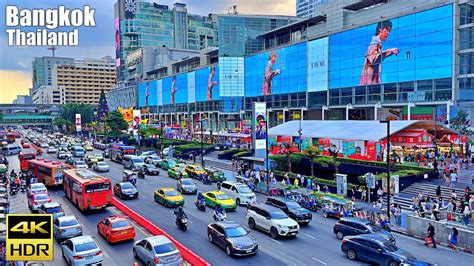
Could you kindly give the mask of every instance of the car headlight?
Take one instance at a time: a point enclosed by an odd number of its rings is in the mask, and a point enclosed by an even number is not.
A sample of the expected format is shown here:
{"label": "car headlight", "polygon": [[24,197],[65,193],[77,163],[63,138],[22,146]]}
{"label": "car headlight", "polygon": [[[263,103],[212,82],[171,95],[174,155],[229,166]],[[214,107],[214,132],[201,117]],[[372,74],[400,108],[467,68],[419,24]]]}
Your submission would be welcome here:
{"label": "car headlight", "polygon": [[276,225],[282,229],[288,229],[288,227],[284,225],[278,224]]}

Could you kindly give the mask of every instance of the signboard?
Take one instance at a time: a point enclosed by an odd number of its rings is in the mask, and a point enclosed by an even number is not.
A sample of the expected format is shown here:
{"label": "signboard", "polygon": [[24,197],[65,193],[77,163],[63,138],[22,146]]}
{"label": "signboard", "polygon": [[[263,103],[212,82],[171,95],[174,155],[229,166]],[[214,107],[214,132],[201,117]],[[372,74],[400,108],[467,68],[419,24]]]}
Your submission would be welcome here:
{"label": "signboard", "polygon": [[134,135],[138,135],[138,130],[140,129],[141,115],[140,110],[133,110],[133,114],[132,125],[133,133]]}
{"label": "signboard", "polygon": [[[397,175],[393,175],[395,176],[390,176],[390,192],[394,194],[400,193],[399,192],[399,176]],[[387,178],[385,177],[386,178],[382,178],[382,187],[383,191],[387,193]]]}
{"label": "signboard", "polygon": [[81,118],[81,114],[75,114],[75,122],[76,132],[81,132],[82,130],[82,128],[81,123],[82,125]]}
{"label": "signboard", "polygon": [[244,90],[245,86],[244,81],[244,57],[219,57],[219,64],[220,70],[217,76],[218,76],[220,91],[220,96],[226,97],[239,96],[244,96]]}
{"label": "signboard", "polygon": [[367,173],[365,176],[367,187],[371,189],[375,189],[375,182],[376,184],[375,179],[376,181],[375,175],[371,173]]}
{"label": "signboard", "polygon": [[314,40],[308,42],[308,92],[323,91],[327,90],[328,86],[328,36],[323,38]]}
{"label": "signboard", "polygon": [[266,103],[256,102],[254,102],[254,113],[253,111],[254,117],[254,133],[255,149],[266,149],[266,145],[267,127],[266,123],[267,121],[266,107]]}
{"label": "signboard", "polygon": [[346,196],[347,194],[347,175],[343,174],[336,174],[337,193],[339,195]]}

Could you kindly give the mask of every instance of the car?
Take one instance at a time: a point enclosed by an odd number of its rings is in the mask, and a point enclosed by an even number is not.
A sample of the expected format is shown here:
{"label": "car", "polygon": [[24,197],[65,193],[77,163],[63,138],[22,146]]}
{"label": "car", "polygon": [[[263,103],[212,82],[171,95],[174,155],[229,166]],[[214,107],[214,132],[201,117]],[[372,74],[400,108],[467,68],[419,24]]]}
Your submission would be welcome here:
{"label": "car", "polygon": [[57,149],[54,147],[50,146],[47,151],[48,154],[52,154],[57,153]]}
{"label": "car", "polygon": [[40,206],[38,210],[38,213],[41,214],[52,214],[53,216],[53,220],[57,218],[65,215],[64,211],[62,207],[59,203],[55,202],[51,202],[49,203],[45,203]]}
{"label": "car", "polygon": [[363,234],[360,235],[344,237],[341,243],[341,251],[351,260],[355,260],[357,259],[365,261],[375,265],[382,265],[397,266],[416,259],[413,255],[399,248],[394,244],[382,237],[371,234]]}
{"label": "car", "polygon": [[154,198],[155,202],[163,204],[166,207],[174,207],[183,206],[184,204],[184,197],[177,191],[173,188],[160,188],[154,191]]}
{"label": "car", "polygon": [[171,151],[169,147],[165,147],[167,148],[164,148],[162,152],[163,156],[168,156],[170,155],[170,151],[173,152],[174,152],[175,149],[173,148],[171,148]]}
{"label": "car", "polygon": [[272,238],[275,239],[282,236],[289,237],[289,236],[296,237],[299,232],[299,224],[295,221],[287,216],[284,212],[279,209],[275,207],[264,204],[259,203],[255,203],[249,205],[246,217],[247,222],[250,229],[257,229],[257,228],[269,233]]}
{"label": "car", "polygon": [[125,169],[129,169],[135,171],[137,170],[145,164],[143,160],[138,156],[132,155],[124,155],[122,159],[122,165],[123,165]]}
{"label": "car", "polygon": [[68,265],[91,265],[102,264],[103,260],[103,254],[100,248],[95,240],[91,236],[85,235],[87,236],[80,236],[68,239],[61,244],[62,256],[66,261]]}
{"label": "car", "polygon": [[377,235],[389,241],[394,244],[396,243],[394,236],[389,232],[383,229],[377,225],[373,224],[368,220],[356,218],[342,218],[335,224],[333,228],[333,232],[338,239],[342,240],[344,236],[358,235],[365,234],[372,234]]}
{"label": "car", "polygon": [[61,151],[58,151],[57,155],[57,159],[65,159],[69,156],[72,157],[72,153],[71,155],[68,151],[63,150],[59,150]]}
{"label": "car", "polygon": [[97,172],[109,172],[110,170],[110,168],[108,164],[102,161],[100,161],[95,164],[94,164],[92,168]]}
{"label": "car", "polygon": [[22,148],[27,149],[25,148],[30,148],[30,144],[26,142],[22,144]]}
{"label": "car", "polygon": [[114,243],[127,240],[133,240],[136,235],[135,230],[132,224],[123,216],[117,216],[113,215],[108,217],[101,220],[97,225],[97,229],[98,233],[104,237],[108,243]]}
{"label": "car", "polygon": [[146,152],[143,152],[138,156],[141,157],[145,162],[146,160],[149,156],[157,156],[157,152],[155,151],[144,151]]}
{"label": "car", "polygon": [[291,199],[279,197],[267,197],[266,204],[276,207],[280,209],[284,212],[291,218],[296,221],[300,224],[307,225],[312,221],[312,215],[310,211],[302,207],[301,207],[299,203]]}
{"label": "car", "polygon": [[3,164],[7,166],[9,165],[9,163],[8,159],[4,156],[3,156],[1,157],[0,158],[0,164]]}
{"label": "car", "polygon": [[188,173],[186,171],[184,167],[177,166],[168,170],[168,176],[173,178],[178,179],[179,179],[181,175],[181,177],[186,178],[188,177]]}
{"label": "car", "polygon": [[8,172],[8,168],[7,165],[6,165],[2,163],[1,165],[0,163],[0,174],[3,174]]}
{"label": "car", "polygon": [[94,164],[98,162],[98,160],[95,156],[91,154],[92,155],[86,155],[85,157],[85,161],[89,166]]}
{"label": "car", "polygon": [[74,164],[75,168],[78,169],[87,169],[89,168],[86,162],[84,161],[78,160],[80,161],[76,161]]}
{"label": "car", "polygon": [[176,160],[172,159],[163,159],[160,164],[161,168],[165,170],[168,170],[174,168],[177,163]]}
{"label": "car", "polygon": [[53,202],[48,194],[31,194],[28,198],[28,206],[32,212],[37,212],[40,207],[43,204]]}
{"label": "car", "polygon": [[200,178],[204,175],[207,175],[207,172],[203,169],[202,169],[200,165],[194,164],[188,164],[185,169],[189,176],[193,178],[199,179]]}
{"label": "car", "polygon": [[129,198],[138,198],[139,193],[135,186],[131,183],[129,182],[121,182],[116,184],[115,185],[113,191],[115,195],[122,199]]}
{"label": "car", "polygon": [[166,236],[162,235],[158,235],[150,237],[135,242],[133,246],[132,250],[134,257],[140,260],[147,265],[162,265],[179,266],[183,265],[183,259],[180,252],[176,247]]}
{"label": "car", "polygon": [[196,194],[197,192],[198,187],[197,186],[194,182],[193,179],[187,178],[182,178],[177,181],[177,189],[180,193],[185,194]]}
{"label": "car", "polygon": [[145,163],[155,164],[153,165],[158,166],[159,166],[161,162],[162,161],[160,157],[156,155],[149,155],[144,159]]}
{"label": "car", "polygon": [[225,176],[223,171],[217,169],[212,167],[204,167],[204,169],[206,172],[209,178],[212,182],[222,182],[225,180]]}
{"label": "car", "polygon": [[62,216],[55,219],[54,218],[53,225],[53,233],[54,237],[58,242],[62,240],[82,235],[82,227],[75,216],[69,215],[67,216]]}
{"label": "car", "polygon": [[146,174],[151,175],[159,175],[159,170],[155,165],[146,163],[143,166],[139,167],[139,171],[140,169],[143,170]]}
{"label": "car", "polygon": [[214,208],[218,205],[217,204],[221,205],[221,207],[227,211],[234,210],[236,209],[236,205],[235,201],[226,194],[224,192],[217,190],[212,191],[206,192],[202,194],[204,198],[206,205],[206,206]]}
{"label": "car", "polygon": [[96,158],[98,162],[99,161],[100,163],[100,161],[104,161],[104,157],[103,154],[98,153],[94,153],[92,156]]}
{"label": "car", "polygon": [[255,193],[245,184],[238,182],[229,181],[225,181],[221,184],[221,188],[220,190],[224,192],[228,195],[233,199],[235,200],[237,205],[245,205],[253,203],[255,203],[257,200]]}
{"label": "car", "polygon": [[94,148],[90,145],[88,143],[87,145],[83,145],[84,150],[87,151],[93,151]]}
{"label": "car", "polygon": [[213,243],[225,250],[226,254],[229,256],[244,256],[253,255],[257,253],[258,249],[258,244],[256,240],[250,235],[248,231],[238,224],[234,222],[228,221],[230,222],[220,222],[212,223],[207,226],[207,230],[208,238],[209,242]]}
{"label": "car", "polygon": [[49,148],[49,147],[48,143],[44,142],[39,144],[40,148],[44,149]]}
{"label": "car", "polygon": [[46,187],[43,183],[32,183],[27,189],[27,196],[29,196],[33,194],[47,194],[48,192],[47,188]]}

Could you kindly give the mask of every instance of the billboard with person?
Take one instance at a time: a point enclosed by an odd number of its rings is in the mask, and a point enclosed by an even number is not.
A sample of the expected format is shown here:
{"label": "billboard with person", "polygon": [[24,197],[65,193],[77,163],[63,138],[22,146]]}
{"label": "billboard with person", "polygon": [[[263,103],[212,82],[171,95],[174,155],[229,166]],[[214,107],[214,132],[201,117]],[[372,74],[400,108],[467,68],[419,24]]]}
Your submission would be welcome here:
{"label": "billboard with person", "polygon": [[162,80],[163,102],[164,105],[169,104],[187,103],[188,99],[188,77],[187,73],[183,73],[185,74],[176,75],[165,78]]}
{"label": "billboard with person", "polygon": [[156,106],[158,103],[157,95],[158,93],[157,86],[157,82],[158,81],[154,80],[153,81],[149,81],[142,83],[139,84],[138,89],[138,101],[139,107]]}
{"label": "billboard with person", "polygon": [[80,132],[82,131],[82,127],[81,114],[75,114],[75,122],[76,132]]}
{"label": "billboard with person", "polygon": [[196,101],[199,102],[216,100],[220,100],[219,81],[219,69],[218,65],[204,68],[195,71],[196,93]]}
{"label": "billboard with person", "polygon": [[267,122],[266,103],[264,102],[254,102],[254,131],[255,149],[266,149],[267,126]]}
{"label": "billboard with person", "polygon": [[140,128],[141,122],[141,114],[140,110],[133,110],[132,128],[133,130],[134,135],[137,135]]}

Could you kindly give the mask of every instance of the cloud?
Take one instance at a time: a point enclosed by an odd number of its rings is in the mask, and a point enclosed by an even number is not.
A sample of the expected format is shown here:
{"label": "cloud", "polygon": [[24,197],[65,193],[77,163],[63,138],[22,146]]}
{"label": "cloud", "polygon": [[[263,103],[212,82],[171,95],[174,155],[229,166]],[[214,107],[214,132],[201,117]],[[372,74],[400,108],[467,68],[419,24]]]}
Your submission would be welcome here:
{"label": "cloud", "polygon": [[31,72],[20,71],[0,70],[0,103],[11,103],[16,97],[16,95],[28,95],[28,88],[32,86]]}

